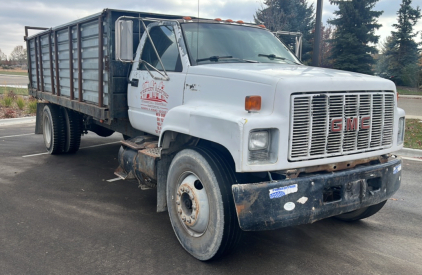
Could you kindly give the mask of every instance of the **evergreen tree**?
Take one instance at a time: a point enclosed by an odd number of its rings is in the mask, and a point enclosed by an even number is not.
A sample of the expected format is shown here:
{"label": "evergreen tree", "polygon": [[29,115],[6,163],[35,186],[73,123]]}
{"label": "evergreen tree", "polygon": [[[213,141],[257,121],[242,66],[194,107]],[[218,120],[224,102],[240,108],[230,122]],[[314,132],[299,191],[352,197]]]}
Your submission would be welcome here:
{"label": "evergreen tree", "polygon": [[338,17],[327,21],[336,27],[335,38],[333,41],[333,48],[332,55],[334,68],[344,70],[368,74],[372,74],[372,66],[375,62],[371,54],[377,53],[376,45],[380,37],[375,35],[375,30],[379,29],[382,25],[377,23],[377,19],[384,11],[373,11],[372,9],[379,0],[362,0],[340,1],[330,0],[330,3],[338,6],[338,10],[333,13]]}
{"label": "evergreen tree", "polygon": [[[282,31],[301,32],[303,35],[302,61],[306,64],[311,62],[313,43],[313,31],[315,23],[314,16],[314,9],[313,4],[309,5],[308,4],[307,0],[266,0],[264,3],[267,7],[258,10],[254,17],[256,23],[263,23],[270,31]],[[280,36],[280,38],[292,51],[295,43],[294,37],[288,36]]]}
{"label": "evergreen tree", "polygon": [[322,26],[321,29],[321,35],[322,37],[320,47],[320,67],[331,68],[333,67],[331,55],[332,53],[332,42],[334,39],[334,29],[330,26]]}
{"label": "evergreen tree", "polygon": [[397,13],[398,17],[398,23],[393,25],[397,31],[392,31],[392,37],[389,41],[385,51],[385,58],[387,59],[389,72],[393,77],[392,79],[396,84],[400,85],[417,86],[418,81],[416,75],[418,75],[418,60],[419,54],[418,43],[415,42],[415,38],[419,32],[413,32],[413,28],[421,17],[421,11],[419,7],[414,8],[411,6],[412,0],[402,0],[402,3]]}
{"label": "evergreen tree", "polygon": [[378,56],[376,66],[376,74],[381,77],[389,79],[393,79],[393,71],[396,66],[397,68],[397,64],[395,64],[391,58],[388,58],[388,54],[392,49],[390,48],[392,44],[393,37],[392,36],[388,36],[384,41],[380,43],[380,53]]}

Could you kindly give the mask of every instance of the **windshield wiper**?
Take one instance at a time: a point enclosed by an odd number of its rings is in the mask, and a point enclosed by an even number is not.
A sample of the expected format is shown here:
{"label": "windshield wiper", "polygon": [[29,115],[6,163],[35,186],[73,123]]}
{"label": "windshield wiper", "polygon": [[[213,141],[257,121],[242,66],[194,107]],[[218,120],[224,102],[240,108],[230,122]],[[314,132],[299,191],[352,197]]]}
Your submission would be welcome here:
{"label": "windshield wiper", "polygon": [[259,61],[253,60],[244,59],[230,56],[212,56],[208,58],[199,59],[195,60],[198,62],[203,61],[213,61],[217,62],[220,59],[233,59],[243,61],[249,63],[259,63]]}
{"label": "windshield wiper", "polygon": [[268,57],[270,59],[278,59],[291,62],[298,65],[302,65],[301,64],[292,60],[282,57],[277,56],[273,54],[265,55],[267,54],[258,54],[258,56]]}
{"label": "windshield wiper", "polygon": [[273,59],[277,59],[286,60],[286,58],[277,56],[273,54],[265,55],[267,54],[258,54],[258,56],[269,57],[267,58]]}
{"label": "windshield wiper", "polygon": [[196,62],[205,61],[213,61],[217,62],[220,59],[229,59],[234,57],[232,56],[211,56],[211,57],[199,59],[196,60]]}

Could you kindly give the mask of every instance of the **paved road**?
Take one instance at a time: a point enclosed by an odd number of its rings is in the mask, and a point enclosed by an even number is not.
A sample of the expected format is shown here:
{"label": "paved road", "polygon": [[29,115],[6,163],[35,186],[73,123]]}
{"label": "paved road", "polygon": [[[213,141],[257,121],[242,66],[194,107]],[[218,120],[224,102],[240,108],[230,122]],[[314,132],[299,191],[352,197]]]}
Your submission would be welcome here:
{"label": "paved road", "polygon": [[115,143],[97,147],[90,146],[119,141],[120,134],[107,138],[100,138],[91,133],[83,137],[81,150],[74,155],[54,156],[36,154],[44,152],[42,136],[32,134],[34,127],[33,123],[0,127],[0,274],[323,274],[422,274],[422,212],[420,176],[422,169],[421,162],[404,160],[402,188],[397,193],[378,214],[366,220],[351,224],[332,219],[323,220],[312,224],[265,232],[245,232],[237,252],[223,259],[208,263],[199,262],[187,254],[180,246],[172,230],[167,213],[155,213],[156,202],[155,190],[141,191],[134,182],[117,181],[111,182],[105,181],[114,178],[113,172],[117,165],[116,157],[119,145]]}
{"label": "paved road", "polygon": [[406,116],[418,116],[422,117],[422,98],[404,98],[400,97],[398,101],[398,107],[399,107],[405,110],[406,114]]}
{"label": "paved road", "polygon": [[1,74],[0,75],[0,85],[26,85],[29,83],[28,76],[9,75]]}

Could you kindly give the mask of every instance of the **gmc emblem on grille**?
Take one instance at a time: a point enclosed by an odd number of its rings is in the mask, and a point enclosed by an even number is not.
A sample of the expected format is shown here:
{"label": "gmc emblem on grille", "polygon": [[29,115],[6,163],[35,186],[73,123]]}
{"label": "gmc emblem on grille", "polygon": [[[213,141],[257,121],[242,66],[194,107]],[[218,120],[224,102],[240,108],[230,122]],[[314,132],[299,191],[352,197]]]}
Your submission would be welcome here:
{"label": "gmc emblem on grille", "polygon": [[[344,120],[342,119],[344,118],[333,118],[331,121],[331,131],[334,132],[341,132],[342,130],[347,131],[356,131],[360,129],[370,129],[370,121],[371,117],[369,116],[364,116],[360,117],[360,120],[358,116],[354,117],[349,117]],[[345,124],[343,128],[343,123]]]}

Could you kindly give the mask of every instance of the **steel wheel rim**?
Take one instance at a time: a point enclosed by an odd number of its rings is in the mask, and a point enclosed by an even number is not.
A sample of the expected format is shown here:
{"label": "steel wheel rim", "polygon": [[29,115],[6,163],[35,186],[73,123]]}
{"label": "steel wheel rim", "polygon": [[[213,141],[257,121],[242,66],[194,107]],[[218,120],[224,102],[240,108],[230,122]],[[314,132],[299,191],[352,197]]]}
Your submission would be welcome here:
{"label": "steel wheel rim", "polygon": [[50,120],[48,116],[44,116],[43,123],[43,127],[44,139],[46,147],[49,148],[51,144],[52,131],[51,126]]}
{"label": "steel wheel rim", "polygon": [[178,218],[180,223],[181,223],[188,234],[194,237],[200,237],[205,233],[208,227],[209,218],[210,216],[208,195],[198,176],[191,172],[186,172],[181,175],[178,181],[176,192],[176,196],[175,204]]}

